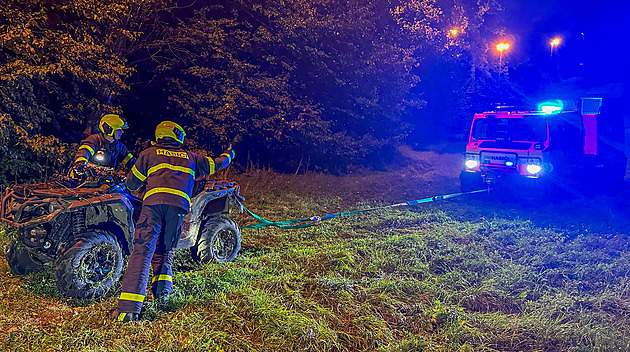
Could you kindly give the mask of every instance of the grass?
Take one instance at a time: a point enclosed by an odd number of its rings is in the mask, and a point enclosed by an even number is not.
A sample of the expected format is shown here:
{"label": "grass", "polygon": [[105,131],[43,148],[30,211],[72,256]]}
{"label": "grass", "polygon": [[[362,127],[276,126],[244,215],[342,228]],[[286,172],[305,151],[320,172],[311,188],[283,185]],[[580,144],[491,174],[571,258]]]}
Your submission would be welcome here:
{"label": "grass", "polygon": [[[630,257],[626,203],[616,198],[576,199],[547,204],[523,205],[482,195],[359,215],[321,222],[318,226],[300,230],[269,228],[243,231],[244,248],[235,262],[218,265],[195,265],[186,250],[178,252],[175,261],[175,289],[170,304],[174,312],[159,312],[148,297],[142,322],[119,325],[106,316],[116,303],[117,291],[98,299],[80,301],[64,298],[55,287],[53,274],[49,271],[18,278],[10,275],[6,260],[0,260],[0,349],[11,351],[49,350],[54,351],[497,351],[630,351]],[[449,183],[428,186],[424,180],[409,178],[394,184],[392,174],[378,173],[337,178],[323,175],[278,175],[263,171],[235,176],[242,186],[248,208],[274,221],[376,206],[454,191]],[[232,216],[241,226],[253,222],[242,214]],[[11,228],[0,227],[0,239],[10,239]],[[342,197],[344,188],[353,196]]]}

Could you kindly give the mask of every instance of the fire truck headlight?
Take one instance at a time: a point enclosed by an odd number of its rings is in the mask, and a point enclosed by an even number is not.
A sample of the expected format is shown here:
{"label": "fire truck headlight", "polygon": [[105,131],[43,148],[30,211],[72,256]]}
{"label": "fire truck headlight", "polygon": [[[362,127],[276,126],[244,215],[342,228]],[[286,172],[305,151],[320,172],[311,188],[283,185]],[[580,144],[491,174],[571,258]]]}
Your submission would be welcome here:
{"label": "fire truck headlight", "polygon": [[526,170],[528,174],[533,175],[539,174],[543,169],[542,164],[542,160],[539,158],[520,158],[518,162],[520,166]]}
{"label": "fire truck headlight", "polygon": [[479,165],[479,154],[475,154],[471,153],[465,155],[465,164],[466,170],[473,171],[478,169]]}
{"label": "fire truck headlight", "polygon": [[535,174],[539,173],[542,169],[540,165],[532,164],[528,164],[526,168],[527,172],[531,174]]}
{"label": "fire truck headlight", "polygon": [[470,159],[468,160],[466,160],[465,164],[466,168],[471,170],[476,168],[478,165],[478,161]]}

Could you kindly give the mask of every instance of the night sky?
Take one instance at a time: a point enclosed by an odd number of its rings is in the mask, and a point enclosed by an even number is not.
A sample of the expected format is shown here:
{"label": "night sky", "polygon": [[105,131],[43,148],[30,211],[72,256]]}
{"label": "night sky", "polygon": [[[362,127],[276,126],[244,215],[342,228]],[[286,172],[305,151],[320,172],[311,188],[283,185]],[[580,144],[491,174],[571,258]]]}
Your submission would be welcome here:
{"label": "night sky", "polygon": [[581,75],[598,84],[627,82],[630,62],[629,36],[630,22],[630,6],[626,1],[618,0],[614,1],[606,0],[599,1],[569,0],[554,1],[542,0],[506,0],[505,5],[509,19],[506,24],[508,36],[513,42],[511,56],[517,62],[543,65],[551,63],[550,41],[557,36],[562,42],[553,52],[564,79]]}

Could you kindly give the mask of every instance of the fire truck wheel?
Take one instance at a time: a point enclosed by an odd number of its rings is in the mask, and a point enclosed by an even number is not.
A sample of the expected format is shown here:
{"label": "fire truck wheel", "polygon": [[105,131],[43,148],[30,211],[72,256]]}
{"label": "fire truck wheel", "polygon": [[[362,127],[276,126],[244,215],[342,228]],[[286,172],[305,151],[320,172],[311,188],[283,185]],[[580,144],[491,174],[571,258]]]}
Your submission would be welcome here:
{"label": "fire truck wheel", "polygon": [[114,235],[107,231],[95,230],[90,230],[80,234],[61,248],[55,260],[55,274],[58,288],[66,295],[76,298],[87,298],[100,296],[109,289],[119,280],[122,272],[123,262],[122,250]]}
{"label": "fire truck wheel", "polygon": [[202,224],[201,233],[197,241],[197,244],[191,247],[191,254],[194,259],[203,263],[214,261],[219,262],[229,262],[235,259],[241,246],[241,236],[240,229],[234,221],[223,215],[218,215],[210,218]]}
{"label": "fire truck wheel", "polygon": [[613,192],[614,193],[619,191],[623,187],[624,179],[626,171],[626,160],[624,155],[624,157],[611,160],[604,164],[604,167],[602,171],[603,176],[602,179],[603,180],[602,184],[605,185],[605,191]]}

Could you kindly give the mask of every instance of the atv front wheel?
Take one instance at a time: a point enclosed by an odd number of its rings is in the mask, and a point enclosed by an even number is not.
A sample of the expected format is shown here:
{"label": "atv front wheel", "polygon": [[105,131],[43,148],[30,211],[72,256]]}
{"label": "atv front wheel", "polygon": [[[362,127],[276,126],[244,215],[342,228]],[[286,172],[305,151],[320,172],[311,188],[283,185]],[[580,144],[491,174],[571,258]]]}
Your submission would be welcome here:
{"label": "atv front wheel", "polygon": [[120,279],[123,263],[122,251],[118,242],[110,232],[98,230],[91,230],[81,234],[62,248],[56,258],[55,263],[55,274],[58,288],[66,295],[76,298],[87,298],[99,296],[109,289]]}
{"label": "atv front wheel", "polygon": [[241,246],[241,236],[240,229],[232,219],[222,215],[210,217],[202,226],[200,235],[195,246],[191,247],[191,253],[193,258],[203,263],[206,263],[215,260],[218,262],[229,262],[235,259]]}

